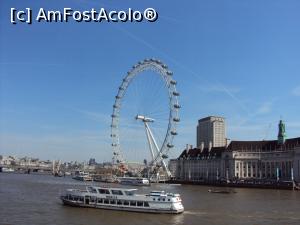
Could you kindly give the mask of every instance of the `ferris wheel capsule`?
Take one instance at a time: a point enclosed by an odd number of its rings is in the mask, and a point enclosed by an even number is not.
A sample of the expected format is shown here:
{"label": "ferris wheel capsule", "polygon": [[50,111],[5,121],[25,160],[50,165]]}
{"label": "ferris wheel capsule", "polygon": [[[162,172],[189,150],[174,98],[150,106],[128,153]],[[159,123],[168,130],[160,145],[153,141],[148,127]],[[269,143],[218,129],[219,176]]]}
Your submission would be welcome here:
{"label": "ferris wheel capsule", "polygon": [[169,82],[173,85],[176,85],[178,83],[174,80],[172,80]]}
{"label": "ferris wheel capsule", "polygon": [[180,119],[178,118],[173,118],[173,121],[176,122],[180,122]]}
{"label": "ferris wheel capsule", "polygon": [[173,148],[175,146],[173,144],[169,144],[168,142],[167,147],[169,148]]}
{"label": "ferris wheel capsule", "polygon": [[173,135],[177,135],[178,133],[175,131],[171,131],[172,136]]}
{"label": "ferris wheel capsule", "polygon": [[174,104],[174,108],[179,109],[182,107],[178,104]]}
{"label": "ferris wheel capsule", "polygon": [[179,92],[174,91],[173,94],[175,96],[179,96],[180,95]]}
{"label": "ferris wheel capsule", "polygon": [[172,76],[173,74],[173,72],[171,71],[167,71],[167,75]]}
{"label": "ferris wheel capsule", "polygon": [[162,159],[167,159],[168,157],[168,155],[164,154],[160,157],[162,157]]}

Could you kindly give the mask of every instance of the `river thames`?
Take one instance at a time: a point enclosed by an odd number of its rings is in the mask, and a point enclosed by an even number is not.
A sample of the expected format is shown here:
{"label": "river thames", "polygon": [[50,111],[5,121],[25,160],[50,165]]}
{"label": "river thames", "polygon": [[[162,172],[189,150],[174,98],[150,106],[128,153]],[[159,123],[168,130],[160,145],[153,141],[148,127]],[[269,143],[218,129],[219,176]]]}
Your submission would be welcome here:
{"label": "river thames", "polygon": [[[159,224],[164,225],[168,224],[207,225],[237,225],[239,224],[248,225],[265,224],[263,225],[291,224],[300,225],[300,192],[287,190],[245,189],[234,189],[235,193],[227,194],[207,193],[211,187],[205,186],[182,185],[180,186],[165,184],[154,184],[149,187],[139,187],[139,192],[144,193],[154,190],[164,190],[181,194],[185,210],[183,214],[175,215],[136,213],[98,209],[80,208],[70,207],[62,205],[59,196],[63,193],[66,188],[86,188],[83,182],[73,180],[69,177],[55,177],[46,175],[18,174],[0,173],[0,202],[1,206],[0,215],[0,224],[3,225],[53,224],[58,225],[91,225],[95,224],[100,225],[138,225]],[[110,184],[110,186],[118,186],[115,184]],[[99,182],[94,185],[101,185]],[[101,184],[107,186],[109,184]]]}

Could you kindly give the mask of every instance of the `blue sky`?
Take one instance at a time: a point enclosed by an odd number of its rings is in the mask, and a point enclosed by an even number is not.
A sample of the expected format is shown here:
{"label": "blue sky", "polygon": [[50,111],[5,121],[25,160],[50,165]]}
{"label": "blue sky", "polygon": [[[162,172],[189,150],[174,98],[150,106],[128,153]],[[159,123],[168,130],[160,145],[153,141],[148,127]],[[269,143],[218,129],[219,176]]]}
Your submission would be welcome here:
{"label": "blue sky", "polygon": [[[176,148],[170,155],[176,157],[182,150],[186,143],[195,144],[195,133],[197,120],[208,115],[218,115],[226,117],[227,127],[227,137],[233,140],[259,140],[276,138],[278,120],[282,117],[285,122],[288,137],[300,137],[300,125],[300,5],[299,1],[220,0],[208,1],[173,1],[172,4],[161,1],[122,1],[118,0],[94,1],[85,0],[55,1],[5,1],[0,2],[0,154],[21,156],[29,155],[45,159],[86,160],[93,156],[99,162],[111,159],[110,136],[110,117],[115,95],[123,77],[133,64],[145,58],[157,57],[167,64],[173,72],[180,92],[181,120],[176,141]],[[97,9],[103,7],[109,10],[133,8],[142,10],[149,7],[156,8],[160,18],[154,23],[39,23],[14,25],[10,23],[10,11],[11,7],[19,9],[30,7],[35,13],[41,7],[50,10],[60,10],[65,7],[81,10]]]}

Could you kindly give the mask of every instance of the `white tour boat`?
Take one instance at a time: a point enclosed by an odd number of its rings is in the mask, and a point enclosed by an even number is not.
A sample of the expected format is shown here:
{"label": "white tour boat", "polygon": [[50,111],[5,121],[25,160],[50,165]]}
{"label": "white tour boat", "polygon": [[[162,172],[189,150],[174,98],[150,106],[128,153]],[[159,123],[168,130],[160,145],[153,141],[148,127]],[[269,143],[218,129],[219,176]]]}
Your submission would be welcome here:
{"label": "white tour boat", "polygon": [[149,179],[145,178],[137,177],[118,177],[118,180],[120,184],[126,185],[143,186],[149,186],[150,184]]}
{"label": "white tour boat", "polygon": [[182,213],[184,210],[181,199],[179,194],[167,193],[163,191],[152,191],[148,194],[135,194],[136,189],[113,188],[103,187],[89,186],[85,190],[67,189],[65,195],[61,196],[61,199],[65,205],[80,207],[87,207],[105,209],[118,210],[139,212],[160,213],[168,213],[175,214]]}
{"label": "white tour boat", "polygon": [[12,168],[8,168],[4,167],[2,168],[2,172],[7,172],[7,173],[16,171]]}
{"label": "white tour boat", "polygon": [[80,171],[75,171],[75,173],[73,177],[72,178],[76,180],[83,181],[93,181],[92,177],[90,176],[88,172]]}

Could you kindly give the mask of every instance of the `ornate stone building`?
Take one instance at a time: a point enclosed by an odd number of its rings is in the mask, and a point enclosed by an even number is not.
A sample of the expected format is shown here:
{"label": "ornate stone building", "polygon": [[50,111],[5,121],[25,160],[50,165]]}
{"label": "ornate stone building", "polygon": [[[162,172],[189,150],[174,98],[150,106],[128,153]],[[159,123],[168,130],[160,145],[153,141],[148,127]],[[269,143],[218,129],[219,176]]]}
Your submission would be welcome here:
{"label": "ornate stone building", "polygon": [[171,172],[177,180],[190,181],[212,181],[225,179],[228,180],[256,179],[273,180],[293,180],[300,181],[300,138],[285,139],[285,127],[282,121],[279,122],[279,129],[278,140],[260,141],[232,141],[228,146],[220,147],[185,149],[178,158],[170,161],[170,166]]}

